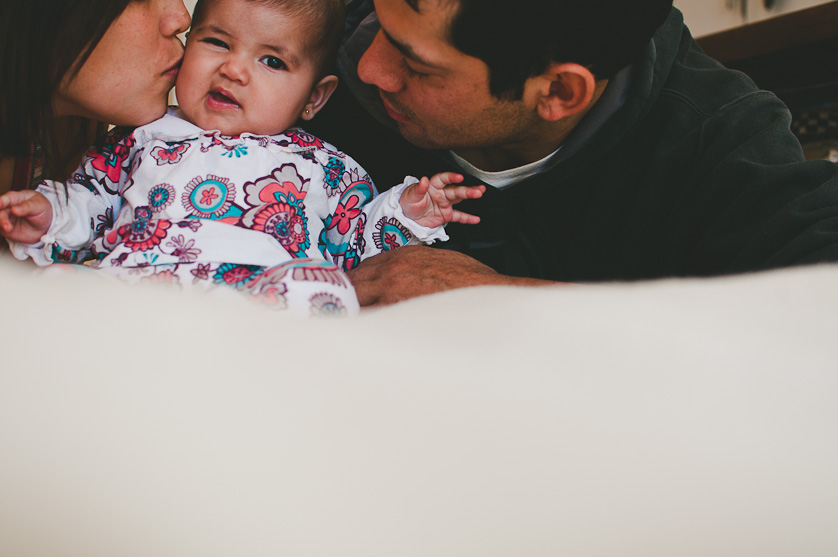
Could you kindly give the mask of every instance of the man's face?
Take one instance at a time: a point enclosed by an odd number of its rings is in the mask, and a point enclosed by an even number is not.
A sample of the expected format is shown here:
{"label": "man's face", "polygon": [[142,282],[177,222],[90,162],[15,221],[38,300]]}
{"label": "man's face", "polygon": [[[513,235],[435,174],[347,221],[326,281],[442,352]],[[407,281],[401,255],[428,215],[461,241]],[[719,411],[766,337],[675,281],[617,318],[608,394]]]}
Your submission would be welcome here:
{"label": "man's face", "polygon": [[489,93],[489,68],[483,61],[460,52],[446,40],[446,30],[451,14],[448,2],[425,1],[421,3],[422,13],[417,13],[403,0],[374,0],[381,29],[359,63],[358,72],[362,80],[377,87],[389,115],[397,123],[402,136],[419,147],[458,150],[517,147],[528,140],[528,134],[538,122],[537,114],[525,95],[522,101],[501,101]]}

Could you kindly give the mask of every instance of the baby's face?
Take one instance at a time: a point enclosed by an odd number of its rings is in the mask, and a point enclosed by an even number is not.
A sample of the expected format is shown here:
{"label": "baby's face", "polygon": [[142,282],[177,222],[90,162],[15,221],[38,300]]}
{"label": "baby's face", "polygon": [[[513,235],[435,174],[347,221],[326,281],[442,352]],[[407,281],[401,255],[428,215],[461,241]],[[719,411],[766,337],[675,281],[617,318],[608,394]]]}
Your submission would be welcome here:
{"label": "baby's face", "polygon": [[215,0],[206,12],[204,20],[190,31],[185,54],[176,85],[178,104],[189,120],[203,129],[216,129],[227,135],[238,135],[245,132],[266,135],[279,133],[292,126],[305,111],[310,102],[316,79],[314,63],[306,56],[304,46],[306,26],[284,14],[281,10],[261,3],[252,3],[241,0]]}

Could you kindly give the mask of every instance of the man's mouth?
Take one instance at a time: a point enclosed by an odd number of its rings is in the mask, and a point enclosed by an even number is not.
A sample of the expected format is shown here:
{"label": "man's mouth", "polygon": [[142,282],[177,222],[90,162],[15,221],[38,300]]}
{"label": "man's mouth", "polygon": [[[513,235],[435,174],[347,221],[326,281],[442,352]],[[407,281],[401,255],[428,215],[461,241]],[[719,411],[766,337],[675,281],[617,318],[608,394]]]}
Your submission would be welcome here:
{"label": "man's mouth", "polygon": [[397,122],[407,122],[411,119],[397,110],[387,98],[380,91],[380,95],[385,109],[387,113],[390,117]]}

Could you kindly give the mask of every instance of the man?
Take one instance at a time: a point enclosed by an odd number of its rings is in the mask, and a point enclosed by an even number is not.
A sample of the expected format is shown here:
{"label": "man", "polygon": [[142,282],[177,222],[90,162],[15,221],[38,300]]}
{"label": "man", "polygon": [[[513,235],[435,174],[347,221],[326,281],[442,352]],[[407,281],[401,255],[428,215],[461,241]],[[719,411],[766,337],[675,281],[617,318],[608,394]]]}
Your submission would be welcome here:
{"label": "man", "polygon": [[367,18],[346,44],[339,63],[345,84],[311,130],[353,154],[379,186],[398,182],[404,173],[423,175],[452,168],[467,175],[467,182],[491,186],[482,199],[464,203],[462,209],[482,217],[477,226],[451,225],[445,249],[409,247],[369,259],[350,274],[363,305],[390,303],[414,296],[468,285],[495,284],[521,285],[713,275],[838,260],[838,166],[825,161],[804,162],[801,147],[789,130],[790,112],[773,94],[759,90],[745,75],[728,70],[701,53],[670,0],[375,0],[375,17]]}

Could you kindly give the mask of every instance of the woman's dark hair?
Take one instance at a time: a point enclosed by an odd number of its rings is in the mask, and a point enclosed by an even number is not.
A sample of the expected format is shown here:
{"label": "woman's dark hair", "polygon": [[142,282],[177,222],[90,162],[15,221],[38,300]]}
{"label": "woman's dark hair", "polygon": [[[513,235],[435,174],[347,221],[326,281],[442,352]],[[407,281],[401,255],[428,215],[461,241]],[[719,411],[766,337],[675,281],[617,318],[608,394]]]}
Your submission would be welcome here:
{"label": "woman's dark hair", "polygon": [[[52,107],[52,99],[63,78],[75,76],[113,21],[119,17],[132,0],[4,0],[0,13],[0,114],[0,154],[15,156],[26,155],[32,143],[40,143],[45,151],[48,175],[62,171],[67,157],[76,153],[60,152]],[[79,147],[88,142],[89,120],[77,117],[71,133],[78,136]]]}
{"label": "woman's dark hair", "polygon": [[484,61],[490,68],[490,91],[497,97],[520,98],[526,79],[544,72],[551,62],[573,62],[589,68],[597,79],[610,78],[638,55],[670,12],[673,0],[406,0],[413,9],[421,11],[424,3],[432,1],[443,7],[447,1],[453,13],[449,27],[449,40],[459,51]]}

